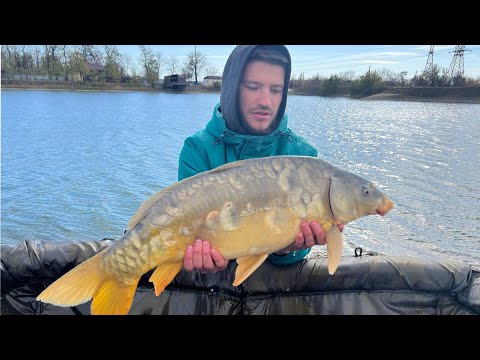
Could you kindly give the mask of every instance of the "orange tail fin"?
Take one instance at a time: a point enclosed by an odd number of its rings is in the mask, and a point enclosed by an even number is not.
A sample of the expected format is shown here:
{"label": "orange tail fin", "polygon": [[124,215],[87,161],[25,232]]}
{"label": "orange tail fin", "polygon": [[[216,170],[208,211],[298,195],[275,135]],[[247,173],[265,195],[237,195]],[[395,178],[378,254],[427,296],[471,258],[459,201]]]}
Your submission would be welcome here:
{"label": "orange tail fin", "polygon": [[139,278],[137,281],[127,284],[118,280],[108,276],[100,266],[100,262],[103,256],[103,251],[79,265],[58,279],[48,287],[37,297],[37,301],[40,301],[63,307],[74,306],[87,302],[93,298],[91,309],[91,314],[127,314],[130,308]]}

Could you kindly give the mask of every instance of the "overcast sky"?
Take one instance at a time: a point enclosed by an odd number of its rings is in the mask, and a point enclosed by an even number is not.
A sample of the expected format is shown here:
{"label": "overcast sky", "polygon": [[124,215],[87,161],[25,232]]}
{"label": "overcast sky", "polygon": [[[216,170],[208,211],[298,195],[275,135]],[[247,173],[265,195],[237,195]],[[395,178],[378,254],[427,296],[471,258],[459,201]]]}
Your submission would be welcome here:
{"label": "overcast sky", "polygon": [[[408,71],[407,77],[411,78],[416,72],[421,73],[425,68],[430,45],[286,45],[290,52],[292,59],[292,75],[298,76],[302,71],[307,78],[317,74],[327,76],[352,71],[358,76],[364,74],[370,66],[372,70],[380,70],[384,68],[395,72]],[[217,75],[221,75],[226,61],[235,45],[196,45],[196,51],[206,56],[209,65],[215,67],[218,71]],[[464,54],[464,66],[465,76],[476,78],[480,76],[480,45],[466,45],[467,50]],[[165,57],[177,57],[182,64],[188,53],[194,51],[195,45],[147,45],[155,52],[159,52]],[[452,62],[455,45],[437,45],[434,49],[434,63],[443,68],[449,68]],[[132,60],[132,64],[138,65],[138,58],[140,53],[138,45],[118,45],[121,54],[128,53]],[[161,71],[164,76],[166,71]]]}

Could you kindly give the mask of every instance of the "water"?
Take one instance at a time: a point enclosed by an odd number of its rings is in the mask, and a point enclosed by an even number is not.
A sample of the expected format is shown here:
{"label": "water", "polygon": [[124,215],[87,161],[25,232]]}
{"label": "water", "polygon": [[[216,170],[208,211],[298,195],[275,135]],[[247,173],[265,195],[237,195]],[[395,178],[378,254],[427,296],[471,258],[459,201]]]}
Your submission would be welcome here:
{"label": "water", "polygon": [[[205,126],[220,94],[180,94],[125,92],[74,92],[3,90],[1,94],[1,244],[17,244],[24,240],[73,241],[120,237],[128,222],[141,203],[153,194],[177,179],[178,155],[186,137]],[[340,98],[331,99],[318,97],[290,96],[287,108],[290,126],[316,146],[320,157],[340,167],[372,180],[380,185],[397,205],[386,217],[371,216],[356,220],[345,228],[345,254],[352,255],[354,247],[361,246],[364,250],[393,255],[447,257],[465,261],[480,268],[480,104],[462,104],[376,101],[363,101]]]}

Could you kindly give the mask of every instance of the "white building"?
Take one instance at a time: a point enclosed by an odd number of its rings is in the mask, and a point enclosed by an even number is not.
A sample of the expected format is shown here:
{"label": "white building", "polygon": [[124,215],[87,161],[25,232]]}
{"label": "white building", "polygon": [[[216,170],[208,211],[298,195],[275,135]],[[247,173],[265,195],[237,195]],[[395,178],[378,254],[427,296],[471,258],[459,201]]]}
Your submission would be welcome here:
{"label": "white building", "polygon": [[206,88],[211,88],[215,87],[216,82],[219,89],[220,87],[221,89],[222,81],[222,77],[220,76],[205,76],[203,82],[203,86]]}

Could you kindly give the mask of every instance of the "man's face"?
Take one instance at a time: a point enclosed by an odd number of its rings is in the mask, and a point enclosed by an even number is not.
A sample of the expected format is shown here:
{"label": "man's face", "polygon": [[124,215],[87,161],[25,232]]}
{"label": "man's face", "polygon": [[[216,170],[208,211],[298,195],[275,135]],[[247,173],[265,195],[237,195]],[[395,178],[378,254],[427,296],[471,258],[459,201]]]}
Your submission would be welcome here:
{"label": "man's face", "polygon": [[240,93],[239,102],[241,114],[251,133],[258,135],[270,133],[274,129],[270,128],[276,116],[283,97],[285,71],[283,67],[279,65],[275,65],[260,61],[252,61],[246,67],[240,87]]}

